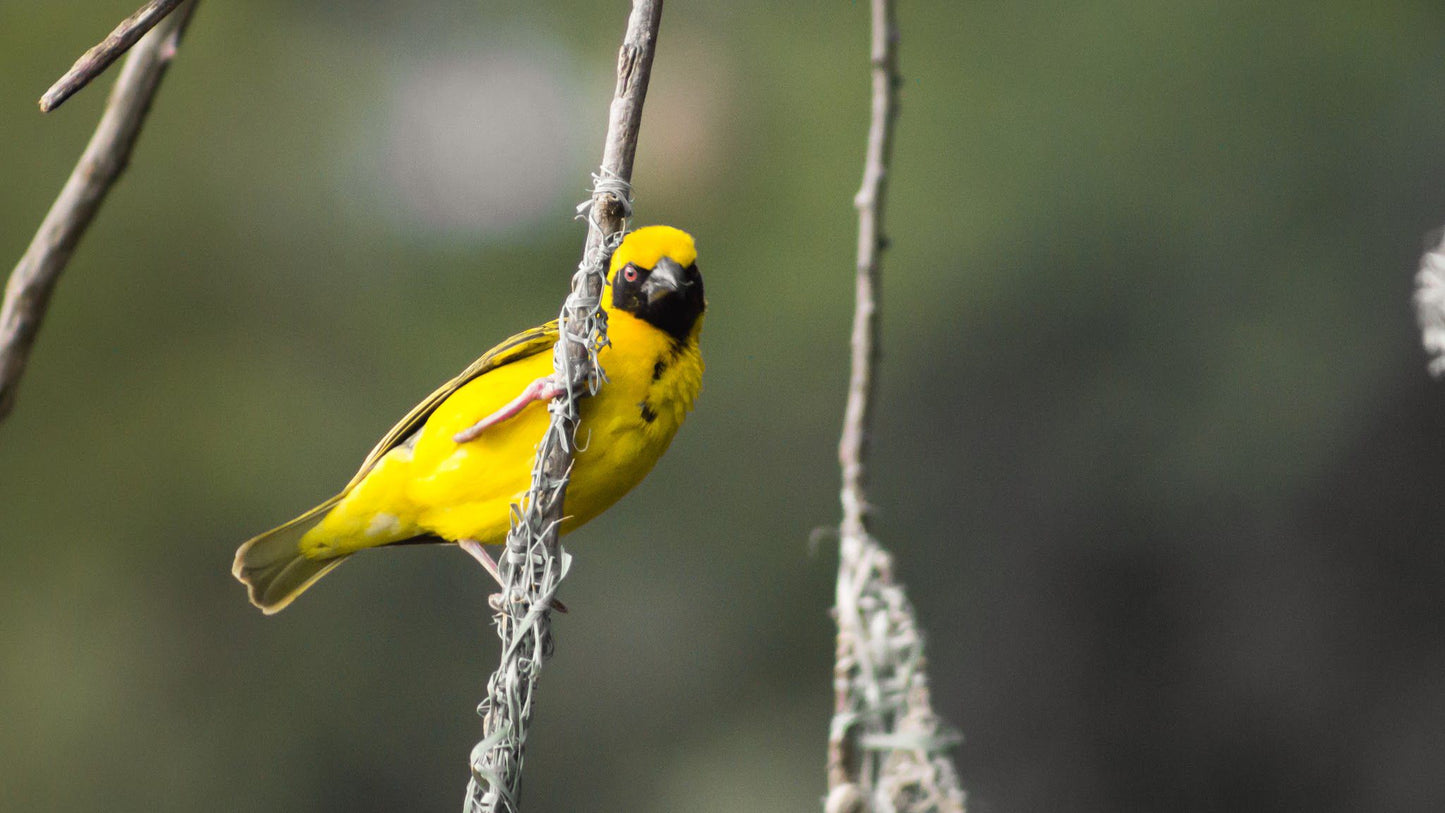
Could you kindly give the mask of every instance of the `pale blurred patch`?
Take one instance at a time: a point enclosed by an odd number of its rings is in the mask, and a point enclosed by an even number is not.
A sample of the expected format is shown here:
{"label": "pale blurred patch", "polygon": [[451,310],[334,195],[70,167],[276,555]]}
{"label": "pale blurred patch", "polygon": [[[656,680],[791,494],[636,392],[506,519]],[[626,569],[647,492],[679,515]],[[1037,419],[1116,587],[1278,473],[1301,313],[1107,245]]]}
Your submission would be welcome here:
{"label": "pale blurred patch", "polygon": [[462,235],[490,236],[524,229],[542,220],[555,221],[573,198],[581,198],[586,177],[580,151],[582,131],[576,92],[568,66],[572,61],[558,44],[528,33],[506,44],[448,49],[448,53],[415,53],[413,65],[403,67],[390,91],[385,117],[386,142],[377,151],[383,170],[375,174],[378,195],[396,196],[396,206],[386,207],[412,226]]}
{"label": "pale blurred patch", "polygon": [[734,147],[734,128],[745,123],[738,120],[743,113],[736,106],[738,76],[734,55],[717,35],[701,28],[677,35],[684,46],[675,44],[660,53],[649,91],[635,177],[645,209],[642,215],[654,211],[665,220],[667,211],[686,204],[690,199],[715,193],[714,185],[725,180],[724,165],[730,161]]}

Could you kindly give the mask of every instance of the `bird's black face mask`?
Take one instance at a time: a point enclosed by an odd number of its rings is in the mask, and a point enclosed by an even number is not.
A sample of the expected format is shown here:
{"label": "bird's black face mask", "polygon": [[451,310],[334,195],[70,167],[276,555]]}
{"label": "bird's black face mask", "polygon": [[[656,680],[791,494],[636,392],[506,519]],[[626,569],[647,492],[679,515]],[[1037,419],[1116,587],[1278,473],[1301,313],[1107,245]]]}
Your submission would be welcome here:
{"label": "bird's black face mask", "polygon": [[614,309],[625,311],[657,327],[679,341],[685,341],[705,308],[703,281],[695,263],[684,269],[680,264],[668,257],[662,257],[651,270],[630,263],[617,270],[612,285],[612,301]]}

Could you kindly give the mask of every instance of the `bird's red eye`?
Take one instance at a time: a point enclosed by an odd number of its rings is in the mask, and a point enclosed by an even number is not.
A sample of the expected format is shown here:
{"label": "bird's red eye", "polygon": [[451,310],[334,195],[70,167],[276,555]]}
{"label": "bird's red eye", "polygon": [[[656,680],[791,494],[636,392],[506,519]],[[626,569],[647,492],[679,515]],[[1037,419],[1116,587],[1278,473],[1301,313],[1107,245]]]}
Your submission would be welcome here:
{"label": "bird's red eye", "polygon": [[623,271],[623,276],[626,281],[631,282],[635,282],[638,277],[638,271],[636,267],[628,264]]}

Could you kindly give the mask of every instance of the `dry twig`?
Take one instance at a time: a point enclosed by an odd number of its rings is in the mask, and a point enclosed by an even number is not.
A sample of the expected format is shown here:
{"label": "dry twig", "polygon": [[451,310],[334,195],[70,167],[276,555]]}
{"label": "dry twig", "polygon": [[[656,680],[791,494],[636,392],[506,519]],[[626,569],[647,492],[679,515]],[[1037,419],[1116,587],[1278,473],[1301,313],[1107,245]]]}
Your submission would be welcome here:
{"label": "dry twig", "polygon": [[182,0],[183,6],[148,35],[132,51],[110,95],[105,112],[78,163],[10,277],[0,311],[0,419],[12,410],[20,380],[58,278],[107,194],[125,169],[148,111],[196,3]]}
{"label": "dry twig", "polygon": [[74,64],[40,99],[39,104],[42,112],[49,113],[93,80],[185,0],[152,0],[121,23],[100,43],[88,50]]}
{"label": "dry twig", "polygon": [[483,738],[473,750],[465,810],[469,813],[516,813],[523,760],[536,687],[543,661],[551,655],[550,610],[553,598],[570,560],[557,542],[578,422],[577,397],[595,393],[603,381],[596,354],[606,344],[606,318],[599,306],[608,260],[623,234],[631,208],[630,177],[659,26],[663,0],[634,0],[618,62],[618,75],[601,165],[591,199],[580,208],[588,223],[588,235],[582,259],[560,316],[561,328],[554,352],[555,381],[565,383],[564,392],[550,403],[551,420],[534,463],[532,484],[522,506],[514,506],[512,527],[501,566],[506,585],[497,600],[495,617],[502,648],[501,663],[488,682],[488,696],[478,710],[483,716]]}
{"label": "dry twig", "polygon": [[835,596],[838,633],[834,679],[835,712],[830,731],[826,813],[963,813],[963,794],[946,750],[958,740],[931,711],[921,634],[903,588],[893,580],[891,555],[871,536],[867,522],[866,457],[874,391],[879,313],[877,299],[881,252],[885,244],[882,220],[897,103],[897,32],[891,0],[872,0],[872,97],[870,129],[862,185],[854,201],[859,217],[855,312],[851,342],[851,374],[839,451],[842,473],[839,571]]}

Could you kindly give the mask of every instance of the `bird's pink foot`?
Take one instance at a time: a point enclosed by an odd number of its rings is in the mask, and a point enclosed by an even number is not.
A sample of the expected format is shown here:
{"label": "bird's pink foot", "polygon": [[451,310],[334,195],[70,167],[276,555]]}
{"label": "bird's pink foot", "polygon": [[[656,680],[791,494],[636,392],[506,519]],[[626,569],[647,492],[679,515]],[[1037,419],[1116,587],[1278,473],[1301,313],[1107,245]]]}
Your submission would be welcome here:
{"label": "bird's pink foot", "polygon": [[521,394],[498,410],[477,422],[470,427],[454,435],[453,440],[459,444],[468,442],[477,438],[487,429],[516,415],[535,400],[548,401],[562,393],[563,389],[555,384],[550,377],[543,377],[535,380],[525,388]]}

